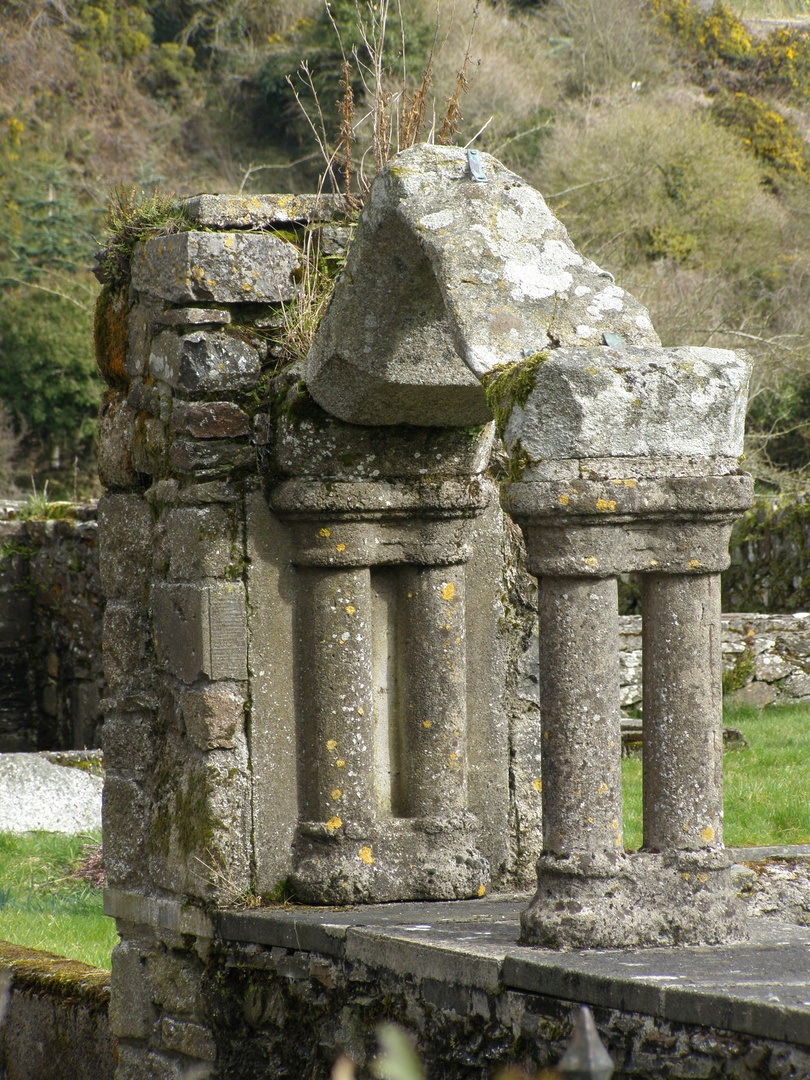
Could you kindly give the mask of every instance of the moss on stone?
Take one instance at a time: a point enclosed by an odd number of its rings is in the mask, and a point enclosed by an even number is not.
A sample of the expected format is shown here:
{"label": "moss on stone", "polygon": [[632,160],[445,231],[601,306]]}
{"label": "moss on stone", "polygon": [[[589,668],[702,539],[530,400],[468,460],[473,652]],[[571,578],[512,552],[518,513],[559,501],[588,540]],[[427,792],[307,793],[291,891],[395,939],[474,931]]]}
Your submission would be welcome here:
{"label": "moss on stone", "polygon": [[179,785],[174,795],[174,823],[179,846],[183,855],[203,852],[210,844],[214,831],[214,824],[211,818],[209,802],[209,779],[205,767],[195,763],[189,771],[185,785]]}
{"label": "moss on stone", "polygon": [[0,942],[0,967],[12,970],[12,989],[78,1003],[95,1010],[106,1010],[110,995],[110,972],[48,953],[26,948],[6,942]]}
{"label": "moss on stone", "polygon": [[524,407],[535,387],[537,368],[549,359],[545,352],[537,352],[522,361],[504,365],[498,365],[485,375],[482,380],[488,405],[494,416],[498,433],[502,439],[514,406]]}
{"label": "moss on stone", "polygon": [[753,680],[754,674],[755,661],[752,649],[746,645],[744,650],[737,658],[732,668],[725,671],[722,676],[722,688],[724,693],[730,693],[743,687]]}
{"label": "moss on stone", "polygon": [[125,392],[129,389],[130,381],[125,365],[128,353],[129,316],[129,306],[126,288],[115,288],[105,284],[100,292],[96,302],[94,321],[94,348],[97,367],[104,380],[111,388]]}

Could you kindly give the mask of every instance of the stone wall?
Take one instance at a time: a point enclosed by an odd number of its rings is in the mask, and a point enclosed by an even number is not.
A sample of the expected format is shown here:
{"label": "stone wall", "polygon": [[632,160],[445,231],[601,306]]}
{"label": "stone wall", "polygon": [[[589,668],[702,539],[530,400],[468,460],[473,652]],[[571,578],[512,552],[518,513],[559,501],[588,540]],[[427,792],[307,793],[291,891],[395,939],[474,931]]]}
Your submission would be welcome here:
{"label": "stone wall", "polygon": [[101,659],[101,635],[104,600],[99,583],[96,504],[60,505],[61,517],[55,520],[19,519],[20,504],[6,504],[0,511],[0,752],[95,748],[100,745],[100,701],[104,684]]}
{"label": "stone wall", "polygon": [[[517,1064],[530,1076],[560,1061],[581,1001],[590,1004],[620,1080],[722,1080],[801,1080],[810,1068],[810,1031],[805,1010],[788,994],[780,998],[772,990],[791,961],[801,965],[803,944],[786,945],[785,968],[768,969],[758,945],[692,950],[673,962],[673,950],[619,951],[596,955],[532,950],[516,945],[518,913],[526,897],[440,904],[403,904],[325,911],[298,908],[206,914],[170,901],[112,893],[105,902],[125,934],[114,955],[111,1023],[119,1036],[119,1080],[140,1079],[145,1047],[150,1049],[151,1076],[177,1080],[184,1075],[252,1080],[286,1080],[301,1076],[326,1078],[341,1053],[355,1060],[361,1080],[370,1077],[378,1024],[393,1020],[413,1034],[428,1075],[443,1080],[477,1080],[499,1076],[506,1065]],[[787,943],[792,929],[779,925]]]}
{"label": "stone wall", "polygon": [[110,973],[53,955],[0,942],[0,1076],[9,1080],[112,1080],[115,1070],[116,1053],[107,1018],[110,989]]}
{"label": "stone wall", "polygon": [[810,501],[806,492],[775,497],[757,496],[752,507],[733,528],[731,544],[731,566],[723,576],[723,610],[738,612],[785,613],[810,610]]}

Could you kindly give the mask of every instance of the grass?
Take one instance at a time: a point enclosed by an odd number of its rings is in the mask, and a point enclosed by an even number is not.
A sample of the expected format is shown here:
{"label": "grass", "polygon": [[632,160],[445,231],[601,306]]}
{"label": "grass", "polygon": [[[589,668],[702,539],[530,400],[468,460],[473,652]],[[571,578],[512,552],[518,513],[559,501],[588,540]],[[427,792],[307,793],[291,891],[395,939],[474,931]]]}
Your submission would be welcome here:
{"label": "grass", "polygon": [[100,834],[71,836],[55,833],[38,832],[23,834],[0,834],[0,938],[29,948],[47,951],[109,970],[111,951],[117,940],[114,920],[103,915],[101,890],[86,881],[68,878],[89,842],[100,843]]}
{"label": "grass", "polygon": [[[724,842],[730,847],[810,843],[810,708],[803,706],[773,706],[761,710],[744,705],[724,709],[724,721],[727,726],[740,728],[749,744],[749,749],[728,751],[724,756]],[[624,837],[627,848],[633,851],[642,845],[642,761],[638,756],[623,760]]]}
{"label": "grass", "polygon": [[810,16],[810,0],[730,0],[727,6],[742,18],[793,18]]}

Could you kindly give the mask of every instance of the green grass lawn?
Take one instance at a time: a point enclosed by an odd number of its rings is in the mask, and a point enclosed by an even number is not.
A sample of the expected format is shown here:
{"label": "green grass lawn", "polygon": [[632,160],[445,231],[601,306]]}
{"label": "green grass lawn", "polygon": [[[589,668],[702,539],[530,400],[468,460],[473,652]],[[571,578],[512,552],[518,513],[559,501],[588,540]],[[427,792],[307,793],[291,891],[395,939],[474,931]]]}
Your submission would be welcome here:
{"label": "green grass lawn", "polygon": [[[810,708],[803,706],[774,706],[761,710],[741,706],[724,709],[724,721],[727,726],[739,728],[749,743],[749,749],[728,751],[724,756],[724,841],[729,847],[743,846],[810,843]],[[642,762],[638,756],[623,760],[624,838],[626,847],[631,850],[639,848],[642,842]]]}
{"label": "green grass lawn", "polygon": [[54,833],[41,832],[18,835],[0,833],[0,939],[31,948],[46,951],[109,970],[111,951],[117,940],[114,920],[102,914],[102,892],[87,881],[68,879],[88,842],[100,843],[100,835],[75,837]]}

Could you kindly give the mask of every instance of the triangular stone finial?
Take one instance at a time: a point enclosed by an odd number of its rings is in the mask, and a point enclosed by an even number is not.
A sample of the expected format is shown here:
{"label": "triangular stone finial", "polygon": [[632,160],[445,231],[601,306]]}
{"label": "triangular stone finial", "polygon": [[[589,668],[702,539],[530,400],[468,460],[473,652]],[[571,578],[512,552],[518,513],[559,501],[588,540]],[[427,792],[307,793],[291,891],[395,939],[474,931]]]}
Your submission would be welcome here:
{"label": "triangular stone finial", "polygon": [[613,282],[612,276],[579,254],[539,193],[489,155],[479,155],[486,183],[474,180],[464,149],[422,144],[402,152],[374,179],[345,268],[312,346],[307,363],[307,382],[314,399],[330,413],[353,423],[463,426],[485,422],[490,415],[479,380],[490,369],[560,345],[593,347],[604,344],[604,334],[618,334],[627,345],[660,345],[646,309]]}

